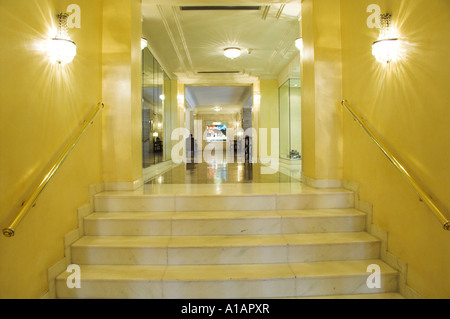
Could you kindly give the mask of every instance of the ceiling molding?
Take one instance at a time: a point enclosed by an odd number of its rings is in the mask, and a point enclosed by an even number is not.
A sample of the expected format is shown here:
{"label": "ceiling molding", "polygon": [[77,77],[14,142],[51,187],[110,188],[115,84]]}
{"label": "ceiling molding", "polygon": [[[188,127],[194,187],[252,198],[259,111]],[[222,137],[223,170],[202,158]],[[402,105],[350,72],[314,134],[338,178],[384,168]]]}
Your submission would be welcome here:
{"label": "ceiling molding", "polygon": [[178,47],[174,36],[170,28],[169,22],[168,21],[164,13],[164,11],[161,5],[157,5],[157,8],[160,14],[163,23],[166,29],[166,31],[168,35],[174,49],[182,67],[185,72],[187,70],[182,56]]}
{"label": "ceiling molding", "polygon": [[269,6],[271,5],[266,5],[263,11],[263,13],[261,19],[264,20],[266,20],[267,17],[271,7]]}
{"label": "ceiling molding", "polygon": [[[267,4],[275,3],[284,4],[297,3],[301,0],[264,0],[220,0],[220,6],[235,6],[239,5],[244,6],[261,6]],[[212,6],[217,5],[217,0],[144,0],[150,4],[169,4],[175,6]]]}
{"label": "ceiling molding", "polygon": [[[231,11],[221,10],[208,11],[180,10],[180,5],[195,5],[206,6],[217,5],[217,1],[207,0],[178,1],[164,0],[143,0],[145,30],[153,55],[172,78],[183,84],[193,84],[210,83],[215,85],[236,83],[245,84],[256,83],[260,77],[277,77],[293,56],[293,42],[289,37],[296,37],[297,28],[291,21],[297,23],[298,1],[278,1],[269,0],[265,2],[246,0],[220,1],[220,5],[245,6],[256,4],[260,7],[259,11],[253,10],[248,11],[242,10]],[[248,49],[248,53],[233,61],[225,60],[221,51],[229,42]],[[235,75],[231,71],[239,71]]]}
{"label": "ceiling molding", "polygon": [[250,6],[246,5],[234,6],[220,6],[216,5],[202,6],[197,6],[192,5],[188,6],[181,6],[179,7],[181,11],[240,11],[249,10],[256,11],[260,10],[261,6]]}
{"label": "ceiling molding", "polygon": [[285,4],[281,4],[278,11],[277,12],[276,17],[275,15],[276,19],[279,19],[280,18],[283,11],[286,5]]}
{"label": "ceiling molding", "polygon": [[[290,28],[290,31],[284,34],[283,38],[281,39],[273,53],[269,61],[269,70],[271,74],[278,73],[282,71],[276,68],[283,68],[289,61],[286,60],[290,58],[286,56],[289,51],[296,44],[290,41],[297,32],[294,28]],[[274,58],[280,56],[279,60]],[[286,62],[283,65],[282,62]]]}
{"label": "ceiling molding", "polygon": [[177,7],[173,6],[172,9],[173,14],[174,16],[174,20],[178,30],[181,40],[183,47],[185,53],[191,69],[195,69],[194,68],[191,56],[189,52],[185,36],[184,35],[183,29],[178,15],[178,11],[179,11]]}

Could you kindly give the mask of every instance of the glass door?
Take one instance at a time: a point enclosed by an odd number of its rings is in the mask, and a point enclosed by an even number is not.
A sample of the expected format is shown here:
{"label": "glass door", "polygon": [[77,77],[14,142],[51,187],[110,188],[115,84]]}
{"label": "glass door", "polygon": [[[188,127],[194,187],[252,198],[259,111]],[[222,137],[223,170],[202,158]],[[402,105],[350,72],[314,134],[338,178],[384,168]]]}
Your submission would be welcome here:
{"label": "glass door", "polygon": [[300,79],[293,78],[286,81],[279,89],[279,98],[280,142],[280,158],[291,160],[301,160],[301,90]]}
{"label": "glass door", "polygon": [[170,159],[170,152],[171,154],[170,144],[166,143],[166,139],[170,139],[171,117],[170,112],[171,99],[170,101],[171,92],[170,79],[147,47],[142,52],[142,72],[143,76],[142,81],[142,132],[143,154],[143,167],[146,168]]}

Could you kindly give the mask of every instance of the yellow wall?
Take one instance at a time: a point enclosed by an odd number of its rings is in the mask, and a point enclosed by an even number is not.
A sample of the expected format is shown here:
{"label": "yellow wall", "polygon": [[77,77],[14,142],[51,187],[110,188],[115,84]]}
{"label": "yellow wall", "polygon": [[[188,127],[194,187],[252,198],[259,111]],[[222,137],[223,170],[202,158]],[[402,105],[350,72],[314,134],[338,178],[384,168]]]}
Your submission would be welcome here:
{"label": "yellow wall", "polygon": [[[343,62],[343,95],[380,137],[426,187],[430,194],[447,212],[450,218],[450,110],[449,106],[450,96],[449,84],[450,64],[449,56],[450,46],[448,39],[450,32],[450,2],[446,0],[399,0],[395,1],[359,0],[341,0]],[[388,250],[408,264],[407,284],[426,298],[450,298],[450,233],[443,230],[440,224],[387,159],[349,115],[345,113],[344,122],[344,179],[359,182],[361,200],[373,204],[373,223],[389,232]],[[373,3],[380,4],[383,11],[391,11],[401,37],[403,54],[399,62],[388,67],[381,66],[371,54],[371,44],[378,38],[378,31],[367,27],[366,20],[369,15],[366,11],[367,6]]]}
{"label": "yellow wall", "polygon": [[[0,81],[0,165],[1,169],[0,186],[0,226],[4,228],[18,211],[21,204],[43,176],[44,168],[48,169],[49,162],[55,158],[102,98],[101,71],[101,55],[102,1],[76,0],[81,8],[81,29],[72,29],[68,33],[78,46],[77,56],[71,64],[63,67],[50,64],[43,46],[50,33],[51,27],[56,25],[56,13],[64,11],[72,1],[50,0],[15,0],[1,2],[0,19],[2,26],[0,33],[1,44],[0,59],[2,74]],[[39,298],[48,290],[47,279],[47,269],[64,257],[63,236],[77,227],[77,208],[89,202],[88,191],[89,185],[100,182],[102,169],[101,138],[102,122],[100,116],[89,129],[63,165],[43,192],[36,205],[16,230],[16,235],[11,238],[0,237],[0,298]]]}
{"label": "yellow wall", "polygon": [[[279,84],[277,79],[260,79],[260,91],[261,97],[259,119],[259,129],[267,129],[267,142],[266,147],[267,149],[266,154],[261,153],[261,148],[259,151],[261,156],[271,157],[272,153],[271,146],[272,148],[272,141],[271,128],[279,128],[279,107],[278,88]],[[275,150],[275,154],[279,154],[279,150]],[[278,139],[276,143],[279,143]]]}

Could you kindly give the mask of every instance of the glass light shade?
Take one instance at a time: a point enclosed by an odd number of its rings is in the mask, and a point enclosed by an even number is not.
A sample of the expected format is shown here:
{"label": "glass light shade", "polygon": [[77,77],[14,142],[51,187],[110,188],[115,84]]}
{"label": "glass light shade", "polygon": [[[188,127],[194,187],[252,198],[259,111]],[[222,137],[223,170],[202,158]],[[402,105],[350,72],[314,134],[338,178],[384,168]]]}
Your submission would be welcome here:
{"label": "glass light shade", "polygon": [[372,53],[378,62],[385,63],[389,63],[394,61],[398,58],[399,46],[399,42],[397,38],[392,38],[390,39],[383,39],[375,41],[372,46]]}
{"label": "glass light shade", "polygon": [[224,50],[224,54],[227,58],[232,59],[234,59],[240,56],[241,54],[241,50],[238,48],[228,48]]}
{"label": "glass light shade", "polygon": [[50,40],[49,45],[49,56],[51,60],[58,63],[63,64],[71,63],[76,55],[77,51],[77,48],[75,43],[69,39],[57,38],[57,37]]}
{"label": "glass light shade", "polygon": [[372,53],[376,59],[378,61],[386,64],[397,60],[399,52],[399,45],[398,34],[396,30],[391,23],[391,14],[387,13],[380,16],[380,20],[381,24],[379,38],[372,44]]}

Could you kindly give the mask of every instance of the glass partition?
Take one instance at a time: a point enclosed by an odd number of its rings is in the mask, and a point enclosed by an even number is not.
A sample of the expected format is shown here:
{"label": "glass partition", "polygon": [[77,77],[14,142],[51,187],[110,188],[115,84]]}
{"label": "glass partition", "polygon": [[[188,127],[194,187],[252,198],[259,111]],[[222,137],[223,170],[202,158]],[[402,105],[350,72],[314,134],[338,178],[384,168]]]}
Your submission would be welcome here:
{"label": "glass partition", "polygon": [[143,76],[142,81],[143,85],[142,90],[142,132],[143,154],[143,167],[145,168],[150,166],[170,159],[170,150],[166,144],[166,139],[171,137],[167,130],[170,128],[170,100],[171,84],[170,79],[165,73],[161,66],[147,47],[142,52],[142,72]]}
{"label": "glass partition", "polygon": [[293,78],[286,81],[279,89],[279,104],[280,136],[280,158],[291,160],[301,160],[301,90],[300,79]]}

